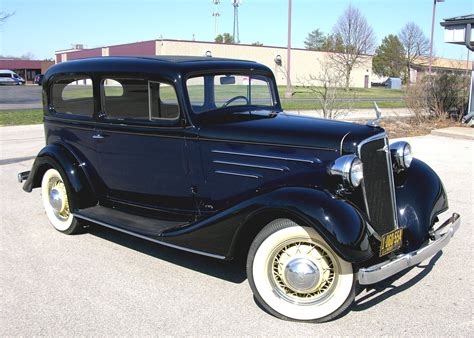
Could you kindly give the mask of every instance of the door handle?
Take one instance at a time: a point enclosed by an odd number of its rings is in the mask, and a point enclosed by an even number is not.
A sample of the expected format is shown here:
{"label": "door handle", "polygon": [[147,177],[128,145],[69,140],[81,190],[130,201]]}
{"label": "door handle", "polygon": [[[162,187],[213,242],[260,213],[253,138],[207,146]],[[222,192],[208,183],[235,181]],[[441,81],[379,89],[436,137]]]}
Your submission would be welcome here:
{"label": "door handle", "polygon": [[103,136],[99,133],[96,134],[91,137],[94,139],[104,139],[104,136]]}

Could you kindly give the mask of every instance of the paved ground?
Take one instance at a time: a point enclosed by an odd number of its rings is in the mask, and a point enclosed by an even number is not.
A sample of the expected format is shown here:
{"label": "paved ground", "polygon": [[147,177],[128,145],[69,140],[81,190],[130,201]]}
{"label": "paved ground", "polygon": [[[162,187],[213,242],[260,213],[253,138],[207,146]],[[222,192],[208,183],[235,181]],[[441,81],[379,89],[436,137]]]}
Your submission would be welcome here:
{"label": "paved ground", "polygon": [[12,110],[33,109],[42,109],[42,87],[37,85],[26,85],[24,86],[0,86],[0,111]]}
{"label": "paved ground", "polygon": [[471,128],[459,127],[448,127],[450,128],[445,128],[433,130],[431,132],[432,135],[445,136],[446,136],[453,138],[457,138],[474,140],[474,128],[470,127]]}
{"label": "paved ground", "polygon": [[464,220],[459,231],[445,250],[422,265],[362,292],[348,314],[335,321],[318,325],[281,321],[267,314],[256,305],[245,277],[239,266],[180,252],[102,228],[93,228],[90,233],[76,236],[61,235],[50,226],[43,212],[39,191],[24,193],[16,180],[16,172],[30,169],[32,158],[43,144],[42,126],[27,127],[0,127],[0,335],[143,335],[267,335],[271,336],[320,335],[363,336],[434,335],[470,336],[473,331],[473,232],[473,173],[474,141],[429,136],[410,138],[416,156],[428,162],[442,177],[450,198],[451,211],[459,212]]}

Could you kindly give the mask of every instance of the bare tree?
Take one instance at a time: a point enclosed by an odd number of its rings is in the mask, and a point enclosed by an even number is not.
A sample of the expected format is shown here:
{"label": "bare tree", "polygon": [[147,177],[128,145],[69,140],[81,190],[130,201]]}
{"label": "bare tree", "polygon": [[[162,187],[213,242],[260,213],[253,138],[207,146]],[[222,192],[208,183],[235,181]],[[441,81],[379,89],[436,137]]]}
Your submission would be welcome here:
{"label": "bare tree", "polygon": [[408,22],[402,29],[398,35],[400,41],[401,41],[405,51],[406,72],[405,77],[406,82],[409,86],[410,80],[410,70],[413,64],[418,63],[418,64],[423,60],[423,56],[427,55],[429,51],[429,39],[425,36],[423,32],[419,26],[412,22]]}
{"label": "bare tree", "polygon": [[5,22],[7,19],[15,14],[13,11],[13,13],[9,13],[5,12],[1,11],[3,12],[0,12],[0,24]]}
{"label": "bare tree", "polygon": [[33,53],[32,52],[28,52],[26,53],[21,55],[20,58],[20,59],[27,60],[33,60],[35,57]]}
{"label": "bare tree", "polygon": [[364,56],[373,52],[376,42],[373,30],[359,10],[351,5],[349,5],[341,17],[340,16],[333,30],[333,35],[337,43],[334,50],[336,53],[331,54],[331,57],[339,71],[344,75],[345,81],[345,87],[348,91],[350,84],[350,80],[352,71],[356,66],[365,61]]}
{"label": "bare tree", "polygon": [[343,84],[344,78],[342,72],[336,69],[334,62],[331,58],[327,58],[320,61],[320,69],[317,75],[308,75],[307,77],[298,80],[300,86],[312,92],[319,101],[321,105],[322,113],[323,117],[329,119],[335,119],[348,114],[352,107],[354,100],[346,95],[342,97],[340,88]]}

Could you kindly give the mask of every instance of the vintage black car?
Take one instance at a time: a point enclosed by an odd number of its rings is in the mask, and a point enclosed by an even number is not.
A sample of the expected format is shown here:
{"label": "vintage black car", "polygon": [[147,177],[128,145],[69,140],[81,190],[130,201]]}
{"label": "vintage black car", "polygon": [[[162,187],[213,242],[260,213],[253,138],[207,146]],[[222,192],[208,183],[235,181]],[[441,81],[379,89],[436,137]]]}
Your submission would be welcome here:
{"label": "vintage black car", "polygon": [[60,232],[72,234],[82,231],[86,223],[94,223],[167,246],[224,260],[246,256],[248,280],[257,300],[267,311],[280,318],[321,322],[335,318],[350,305],[355,296],[356,286],[376,283],[432,256],[447,244],[460,224],[460,216],[452,213],[442,225],[437,216],[449,209],[447,197],[440,179],[430,167],[412,156],[410,145],[405,142],[389,143],[385,131],[375,123],[364,125],[283,114],[274,76],[269,68],[255,62],[202,57],[107,57],[59,63],[47,71],[43,80],[44,121],[46,145],[38,154],[31,171],[18,174],[26,192],[41,188],[44,207],[51,223]]}

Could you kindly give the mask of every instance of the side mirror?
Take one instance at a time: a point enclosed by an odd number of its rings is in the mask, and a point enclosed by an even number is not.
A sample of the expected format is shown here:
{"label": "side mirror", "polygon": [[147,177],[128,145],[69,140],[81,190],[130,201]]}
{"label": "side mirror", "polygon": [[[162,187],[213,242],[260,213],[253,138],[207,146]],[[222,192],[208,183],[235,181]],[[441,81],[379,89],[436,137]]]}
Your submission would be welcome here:
{"label": "side mirror", "polygon": [[234,76],[222,76],[224,77],[220,77],[220,84],[223,85],[235,84],[236,81]]}

